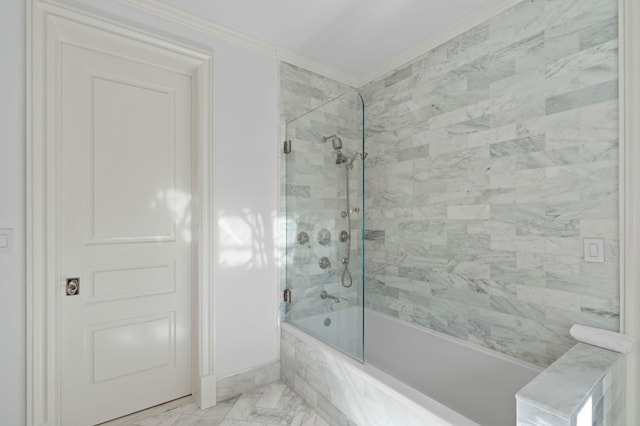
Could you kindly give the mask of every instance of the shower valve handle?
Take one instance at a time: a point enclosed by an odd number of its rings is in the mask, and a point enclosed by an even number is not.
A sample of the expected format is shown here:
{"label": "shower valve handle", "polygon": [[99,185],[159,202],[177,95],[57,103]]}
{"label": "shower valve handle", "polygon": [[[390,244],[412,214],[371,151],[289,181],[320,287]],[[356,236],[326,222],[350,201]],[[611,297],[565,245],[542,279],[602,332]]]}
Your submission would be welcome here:
{"label": "shower valve handle", "polygon": [[322,257],[319,261],[319,265],[321,269],[328,269],[327,273],[328,272],[329,272],[331,268],[331,261],[326,257]]}
{"label": "shower valve handle", "polygon": [[321,299],[329,299],[333,300],[337,303],[340,303],[340,301],[339,297],[328,294],[328,292],[324,290],[323,290],[320,295]]}

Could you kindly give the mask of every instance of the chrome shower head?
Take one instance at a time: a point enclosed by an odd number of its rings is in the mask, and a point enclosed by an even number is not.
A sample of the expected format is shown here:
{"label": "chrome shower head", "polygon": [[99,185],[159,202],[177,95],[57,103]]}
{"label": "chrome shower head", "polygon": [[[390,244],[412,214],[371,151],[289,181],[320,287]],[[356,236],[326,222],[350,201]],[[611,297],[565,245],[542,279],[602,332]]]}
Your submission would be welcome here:
{"label": "chrome shower head", "polygon": [[347,159],[340,149],[337,149],[336,164],[342,164],[347,162]]}
{"label": "chrome shower head", "polygon": [[334,150],[338,150],[342,149],[342,142],[341,138],[336,135],[332,135],[330,136],[326,136],[322,138],[323,143],[328,141],[329,140],[333,141],[332,142],[332,146]]}
{"label": "chrome shower head", "polygon": [[342,147],[342,139],[337,136],[335,136],[332,140],[332,145],[334,150],[340,150]]}

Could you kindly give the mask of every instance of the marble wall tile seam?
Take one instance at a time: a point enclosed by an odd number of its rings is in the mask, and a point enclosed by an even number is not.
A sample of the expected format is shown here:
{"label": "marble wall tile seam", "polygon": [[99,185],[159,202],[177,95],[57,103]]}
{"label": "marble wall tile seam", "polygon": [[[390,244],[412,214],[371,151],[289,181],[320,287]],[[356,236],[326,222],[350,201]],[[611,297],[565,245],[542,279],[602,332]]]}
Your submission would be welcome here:
{"label": "marble wall tile seam", "polygon": [[582,88],[546,99],[546,114],[549,115],[568,110],[617,99],[618,95],[618,78],[612,80]]}
{"label": "marble wall tile seam", "polygon": [[[486,294],[481,291],[469,292],[462,289],[449,288],[439,289],[430,289],[429,296],[422,305],[426,307],[432,307],[443,302],[448,306],[450,305],[460,312],[465,311],[469,306],[474,308],[471,312],[477,315],[482,314],[490,315],[496,325],[504,325],[506,319],[510,318],[508,322],[517,321],[518,317],[525,320],[541,321],[546,319],[546,314],[550,308],[577,313],[585,310],[570,300],[567,305],[557,302],[548,304],[545,297],[556,296],[555,294],[549,296],[545,295],[533,297],[529,296],[523,297],[521,290],[516,297],[511,291],[502,293],[502,295]],[[387,298],[398,298],[408,302],[422,299],[421,295],[414,290],[406,291],[383,285],[384,289],[378,293],[373,292],[370,294],[378,294]],[[615,317],[617,314],[604,310],[598,314],[607,317]],[[612,300],[602,300],[603,304],[615,308],[616,302]],[[469,297],[476,293],[476,302],[466,303],[465,297]],[[565,334],[571,324],[564,324],[559,329]],[[555,290],[559,295],[563,292]],[[446,309],[441,306],[436,309]],[[494,311],[497,316],[490,314]]]}
{"label": "marble wall tile seam", "polygon": [[545,14],[551,17],[555,17],[553,22],[563,22],[564,20],[571,19],[589,12],[595,7],[601,8],[605,7],[613,13],[617,13],[617,4],[613,3],[608,0],[592,0],[591,2],[579,3],[575,3],[560,1],[547,1],[544,5]]}
{"label": "marble wall tile seam", "polygon": [[[596,66],[608,63],[617,56],[618,48],[618,39],[614,39],[605,42],[571,54],[562,56],[546,64],[545,75],[547,79],[554,77],[558,77],[586,70]],[[617,69],[617,64],[614,68]]]}
{"label": "marble wall tile seam", "polygon": [[[612,7],[612,2],[600,1],[595,0],[591,5],[591,9],[582,11],[582,13],[575,13],[576,9],[569,14],[561,13],[555,15],[557,19],[555,23],[548,23],[546,27],[546,32],[550,38],[574,33],[580,34],[596,26],[600,25],[606,27],[612,25],[617,26],[617,21],[612,21],[611,18],[617,18],[618,11],[616,7]],[[554,16],[550,12],[549,17]]]}
{"label": "marble wall tile seam", "polygon": [[544,91],[540,92],[547,98],[563,95],[578,90],[605,83],[611,80],[617,76],[617,65],[613,62],[616,58],[617,54],[617,50],[607,51],[607,58],[603,58],[603,61],[592,64],[585,65],[583,68],[570,73],[545,78],[542,72],[537,77],[539,86]]}
{"label": "marble wall tile seam", "polygon": [[[615,307],[617,303],[615,300],[597,299],[598,303],[602,303],[613,308],[607,312],[606,311],[606,315],[611,316],[616,316]],[[549,306],[543,299],[542,303],[531,303],[527,302],[526,304],[540,311],[544,311],[545,308]],[[507,300],[507,297],[514,302],[516,300],[513,294],[513,291],[509,291],[508,293],[501,293],[506,296],[501,300]],[[389,293],[389,290],[385,290],[383,294],[389,296],[398,297],[403,293],[397,293],[396,296],[393,296],[393,293]],[[431,294],[435,297],[441,296],[447,294],[445,293],[432,292]],[[574,312],[578,311],[577,307],[572,304],[571,308]],[[491,298],[492,302],[492,306],[496,306],[493,303],[497,299],[494,297]],[[409,297],[409,299],[416,298],[412,293]],[[567,295],[567,292],[558,292],[558,294],[563,294]],[[557,308],[564,308],[562,305]],[[566,328],[567,328],[572,324],[568,324]],[[388,289],[391,289],[387,286],[384,286]],[[580,308],[581,311],[585,309]],[[519,300],[518,303],[522,303]]]}
{"label": "marble wall tile seam", "polygon": [[580,33],[580,50],[584,50],[592,47],[618,38],[618,20],[617,13],[613,13],[610,18],[584,29]]}

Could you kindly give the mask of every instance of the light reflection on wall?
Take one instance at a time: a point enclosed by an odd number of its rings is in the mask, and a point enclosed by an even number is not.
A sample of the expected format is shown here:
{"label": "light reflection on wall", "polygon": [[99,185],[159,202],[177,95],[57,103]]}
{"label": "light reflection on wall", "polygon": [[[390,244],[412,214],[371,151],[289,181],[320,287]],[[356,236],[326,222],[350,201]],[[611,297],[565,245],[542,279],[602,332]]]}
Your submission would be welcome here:
{"label": "light reflection on wall", "polygon": [[[218,235],[219,258],[218,265],[225,267],[264,268],[280,256],[274,240],[279,225],[276,211],[268,213],[257,212],[249,208],[243,208],[233,212],[224,210],[219,213],[218,226],[213,232]],[[173,217],[176,227],[176,231],[186,243],[192,241],[192,229],[191,195],[186,193],[169,188],[165,190],[159,190],[149,204],[150,210],[165,209]]]}
{"label": "light reflection on wall", "polygon": [[276,213],[264,214],[255,212],[248,208],[243,208],[236,212],[221,211],[218,218],[219,265],[223,267],[240,267],[251,269],[264,268],[271,264],[277,255],[275,245],[273,240],[277,223]]}

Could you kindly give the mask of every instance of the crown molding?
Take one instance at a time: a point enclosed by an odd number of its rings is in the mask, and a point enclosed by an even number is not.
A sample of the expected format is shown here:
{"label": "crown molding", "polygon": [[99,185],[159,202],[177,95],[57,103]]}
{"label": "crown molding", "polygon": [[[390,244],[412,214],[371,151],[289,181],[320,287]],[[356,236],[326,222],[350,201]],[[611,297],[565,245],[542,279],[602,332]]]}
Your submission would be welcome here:
{"label": "crown molding", "polygon": [[276,55],[277,59],[300,67],[345,84],[351,87],[356,88],[360,87],[358,78],[332,67],[285,49],[276,48]]}
{"label": "crown molding", "polygon": [[155,0],[114,0],[119,3],[131,8],[192,28],[219,39],[259,54],[285,61],[354,87],[358,81],[355,77],[329,66],[320,63],[302,55],[275,46],[208,20]]}
{"label": "crown molding", "polygon": [[520,3],[525,0],[492,0],[470,13],[448,25],[422,41],[418,43],[396,56],[389,59],[371,71],[363,74],[358,77],[358,88],[396,70],[442,44],[481,24]]}
{"label": "crown molding", "polygon": [[248,50],[284,61],[357,88],[392,72],[431,50],[508,9],[522,2],[524,0],[492,0],[469,14],[445,27],[439,31],[396,56],[389,59],[371,71],[358,76],[354,76],[289,50],[283,49],[208,20],[163,3],[157,0],[114,0],[124,5],[200,31]]}
{"label": "crown molding", "polygon": [[160,17],[166,20],[186,26],[247,49],[254,52],[268,56],[274,56],[274,47],[269,44],[213,22],[155,0],[114,0],[117,2],[131,8],[136,9],[155,16]]}

